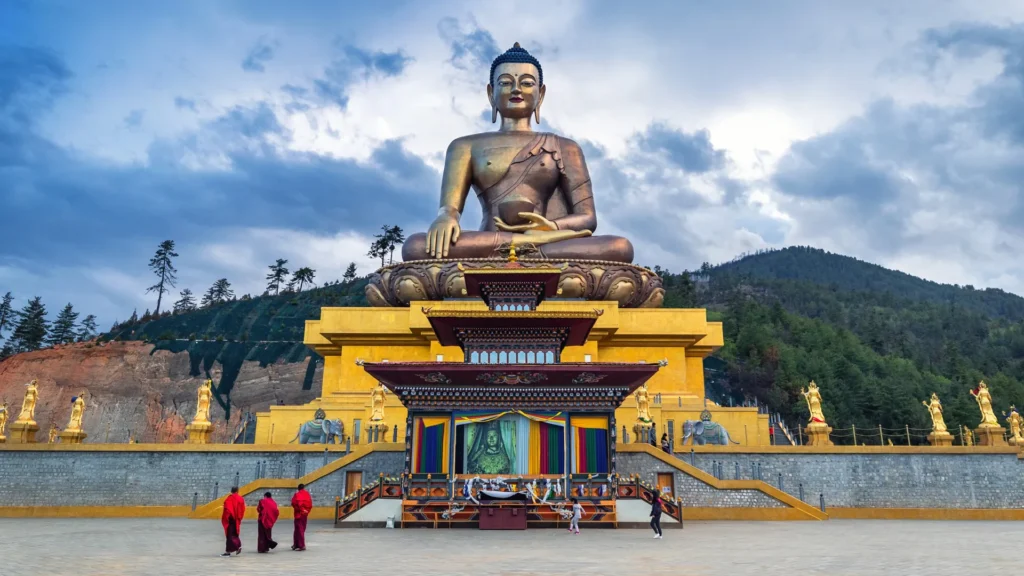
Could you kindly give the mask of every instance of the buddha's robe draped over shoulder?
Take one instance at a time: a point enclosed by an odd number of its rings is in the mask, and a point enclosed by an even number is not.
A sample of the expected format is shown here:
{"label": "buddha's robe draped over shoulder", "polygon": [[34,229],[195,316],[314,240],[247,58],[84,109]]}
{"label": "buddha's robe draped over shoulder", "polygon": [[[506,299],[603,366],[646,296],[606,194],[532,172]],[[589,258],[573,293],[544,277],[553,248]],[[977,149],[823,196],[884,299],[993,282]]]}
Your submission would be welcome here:
{"label": "buddha's robe draped over shoulder", "polygon": [[480,230],[496,230],[493,217],[499,215],[497,208],[501,203],[512,198],[520,198],[532,201],[546,218],[555,222],[561,230],[594,231],[597,225],[596,214],[590,177],[578,145],[551,133],[539,133],[520,150],[499,182],[478,193],[484,212]]}
{"label": "buddha's robe draped over shoulder", "polygon": [[[517,154],[501,179],[486,189],[476,191],[482,207],[481,232],[462,231],[457,242],[449,247],[448,258],[499,257],[498,248],[513,239],[517,234],[497,230],[494,220],[502,203],[513,199],[528,200],[536,206],[536,211],[555,223],[559,230],[596,231],[597,221],[591,181],[582,152],[576,142],[548,133],[537,133]],[[553,259],[602,260],[629,263],[633,260],[633,246],[627,239],[614,236],[592,236],[558,241],[539,246],[541,257]],[[404,244],[402,254],[405,261],[430,258],[426,250],[426,234],[419,233],[411,236]]]}

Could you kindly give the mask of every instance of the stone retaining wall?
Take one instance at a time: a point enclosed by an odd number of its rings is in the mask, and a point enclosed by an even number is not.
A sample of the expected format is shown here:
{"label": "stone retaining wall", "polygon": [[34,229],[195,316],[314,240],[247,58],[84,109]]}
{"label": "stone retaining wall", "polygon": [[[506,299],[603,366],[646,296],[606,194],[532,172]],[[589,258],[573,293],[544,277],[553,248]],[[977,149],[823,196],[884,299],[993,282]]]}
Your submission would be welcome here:
{"label": "stone retaining wall", "polygon": [[[296,478],[309,473],[345,455],[342,451],[320,452],[164,451],[0,450],[0,506],[191,506],[194,498],[200,506],[227,493],[234,484],[244,485],[258,478]],[[361,471],[363,484],[373,481],[382,473],[393,475],[400,473],[404,464],[404,452],[374,452],[310,484],[309,489],[316,506],[332,506],[336,497],[346,495],[346,472],[354,470]],[[276,498],[289,497],[294,490],[273,489]],[[254,505],[264,491],[247,496],[247,502]]]}
{"label": "stone retaining wall", "polygon": [[[759,479],[796,497],[803,485],[804,501],[817,506],[823,494],[827,507],[874,508],[1016,509],[1024,508],[1024,465],[1014,453],[941,454],[913,453],[747,453],[731,451],[718,453],[698,452],[692,456],[694,466],[714,476],[715,464],[721,463],[721,480]],[[737,491],[717,490],[691,478],[680,483],[681,474],[677,473],[677,490],[687,506],[758,506],[739,496],[723,494]],[[637,472],[653,483],[657,472],[671,471],[667,465],[645,453],[620,453],[618,457],[620,473]],[[684,463],[691,463],[691,453],[677,454]],[[709,498],[708,490],[722,494]]]}

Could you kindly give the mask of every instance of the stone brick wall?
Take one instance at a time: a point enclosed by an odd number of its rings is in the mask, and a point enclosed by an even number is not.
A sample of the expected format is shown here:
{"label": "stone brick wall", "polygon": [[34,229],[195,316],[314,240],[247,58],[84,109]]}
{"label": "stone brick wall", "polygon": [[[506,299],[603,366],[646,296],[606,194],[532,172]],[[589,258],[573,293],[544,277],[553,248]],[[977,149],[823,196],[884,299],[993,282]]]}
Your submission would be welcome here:
{"label": "stone brick wall", "polygon": [[[995,509],[1024,507],[1024,465],[1015,454],[898,454],[870,453],[840,454],[780,453],[694,453],[693,464],[712,475],[716,464],[721,463],[722,479],[760,479],[798,498],[802,484],[805,501],[815,506],[819,504],[819,495],[824,495],[826,507]],[[667,466],[646,454],[636,453],[619,453],[619,473],[639,472],[652,482],[656,471],[669,471]],[[708,501],[706,485],[696,480],[680,485],[677,473],[677,487],[689,506],[733,506],[738,504],[700,504]],[[677,455],[689,464],[690,453]],[[711,502],[718,502],[725,496],[713,496]],[[691,488],[693,482],[700,486]]]}
{"label": "stone brick wall", "polygon": [[[0,451],[0,506],[192,506],[194,495],[200,505],[227,493],[236,482],[243,485],[258,478],[297,478],[343,456],[342,452],[174,452],[44,451]],[[380,474],[395,475],[401,472],[404,461],[404,452],[375,452],[309,485],[316,506],[332,506],[336,496],[344,496],[346,471],[361,470],[364,483],[370,482]],[[280,500],[292,490],[270,490]],[[264,491],[248,496],[247,502],[254,505]]]}
{"label": "stone brick wall", "polygon": [[683,507],[786,507],[784,504],[756,490],[719,490],[687,474],[680,472],[660,460],[644,453],[625,453],[619,452],[617,456],[619,474],[625,476],[639,474],[643,480],[653,485],[657,485],[657,473],[674,473],[676,494],[683,497]]}

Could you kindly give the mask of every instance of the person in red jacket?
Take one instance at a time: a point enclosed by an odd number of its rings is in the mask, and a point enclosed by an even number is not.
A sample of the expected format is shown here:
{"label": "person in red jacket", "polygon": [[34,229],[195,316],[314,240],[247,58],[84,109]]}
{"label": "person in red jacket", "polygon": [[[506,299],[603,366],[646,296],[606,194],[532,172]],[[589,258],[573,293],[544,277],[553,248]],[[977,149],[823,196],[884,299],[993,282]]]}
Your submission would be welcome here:
{"label": "person in red jacket", "polygon": [[270,550],[276,548],[277,542],[272,539],[272,528],[279,517],[279,509],[270,492],[266,492],[263,499],[259,502],[257,507],[258,515],[258,544],[257,549],[258,553],[266,553]]}
{"label": "person in red jacket", "polygon": [[305,551],[305,544],[304,535],[307,523],[307,519],[312,507],[312,500],[310,495],[304,488],[304,484],[299,483],[297,491],[291,501],[291,505],[294,511],[294,522],[293,543],[292,550],[301,551]]}
{"label": "person in red jacket", "polygon": [[244,500],[238,493],[238,487],[232,487],[231,492],[225,500],[223,505],[222,522],[226,536],[226,551],[221,556],[230,556],[233,552],[237,555],[241,553],[241,542],[239,537],[240,531],[240,525],[245,513],[245,504]]}

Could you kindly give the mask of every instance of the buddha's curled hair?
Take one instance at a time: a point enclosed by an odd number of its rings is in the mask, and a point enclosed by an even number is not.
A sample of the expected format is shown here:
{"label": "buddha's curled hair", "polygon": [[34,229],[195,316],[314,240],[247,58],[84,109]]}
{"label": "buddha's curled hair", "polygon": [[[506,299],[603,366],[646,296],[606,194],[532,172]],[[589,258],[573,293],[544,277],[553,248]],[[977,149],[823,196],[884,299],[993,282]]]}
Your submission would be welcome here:
{"label": "buddha's curled hair", "polygon": [[493,75],[498,65],[505,63],[527,63],[532,64],[537,68],[539,76],[538,81],[540,85],[544,85],[543,78],[543,70],[539,61],[517,42],[514,46],[494,59],[490,68],[489,83],[493,84]]}

